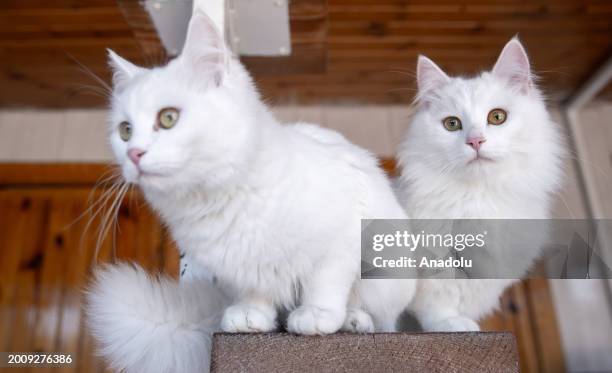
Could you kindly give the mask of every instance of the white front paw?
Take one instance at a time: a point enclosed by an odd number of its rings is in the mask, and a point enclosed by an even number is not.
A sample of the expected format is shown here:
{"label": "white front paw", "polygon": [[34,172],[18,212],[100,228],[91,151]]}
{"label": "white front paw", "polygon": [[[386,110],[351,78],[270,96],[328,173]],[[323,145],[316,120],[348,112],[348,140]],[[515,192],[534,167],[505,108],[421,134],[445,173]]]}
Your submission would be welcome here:
{"label": "white front paw", "polygon": [[318,335],[334,333],[340,329],[345,319],[346,313],[341,310],[337,310],[325,309],[313,306],[300,306],[290,314],[287,323],[287,327],[290,332],[307,335]]}
{"label": "white front paw", "polygon": [[342,330],[355,333],[371,333],[375,330],[373,321],[370,315],[362,310],[355,308],[351,308],[347,313],[345,321],[343,325]]}
{"label": "white front paw", "polygon": [[434,324],[432,326],[428,331],[437,332],[460,332],[475,331],[479,331],[480,329],[479,325],[473,320],[469,318],[460,316],[456,316],[445,319]]}
{"label": "white front paw", "polygon": [[246,305],[234,305],[225,310],[221,323],[222,331],[235,333],[238,332],[268,332],[274,330],[276,327],[274,314],[266,313],[265,311],[258,308]]}

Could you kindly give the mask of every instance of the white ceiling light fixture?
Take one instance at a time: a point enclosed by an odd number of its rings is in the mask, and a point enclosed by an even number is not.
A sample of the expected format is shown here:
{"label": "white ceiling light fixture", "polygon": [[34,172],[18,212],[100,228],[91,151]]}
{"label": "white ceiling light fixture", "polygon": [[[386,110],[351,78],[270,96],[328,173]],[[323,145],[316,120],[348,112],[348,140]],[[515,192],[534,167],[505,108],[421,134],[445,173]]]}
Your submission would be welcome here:
{"label": "white ceiling light fixture", "polygon": [[291,54],[291,44],[289,20],[289,0],[144,0],[143,5],[149,14],[161,41],[168,54],[172,56],[178,55],[182,49],[184,43],[189,20],[194,9],[199,9],[205,12],[216,24],[219,30],[223,30],[227,42],[235,53],[247,56],[267,56],[271,57],[286,56]]}

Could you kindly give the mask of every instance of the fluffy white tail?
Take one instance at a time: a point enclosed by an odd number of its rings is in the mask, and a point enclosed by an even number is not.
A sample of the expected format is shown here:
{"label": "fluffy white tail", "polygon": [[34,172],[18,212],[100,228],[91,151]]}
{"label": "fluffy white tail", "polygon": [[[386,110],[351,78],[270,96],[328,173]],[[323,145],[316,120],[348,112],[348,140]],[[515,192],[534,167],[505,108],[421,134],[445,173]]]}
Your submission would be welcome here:
{"label": "fluffy white tail", "polygon": [[212,333],[218,329],[220,318],[227,301],[223,296],[209,281],[201,279],[179,284],[176,280],[148,275],[143,269],[134,264],[105,265],[95,272],[94,280],[87,292],[87,305],[86,309],[88,326],[98,344],[98,350],[114,370],[132,372],[208,372],[210,363],[210,345]]}

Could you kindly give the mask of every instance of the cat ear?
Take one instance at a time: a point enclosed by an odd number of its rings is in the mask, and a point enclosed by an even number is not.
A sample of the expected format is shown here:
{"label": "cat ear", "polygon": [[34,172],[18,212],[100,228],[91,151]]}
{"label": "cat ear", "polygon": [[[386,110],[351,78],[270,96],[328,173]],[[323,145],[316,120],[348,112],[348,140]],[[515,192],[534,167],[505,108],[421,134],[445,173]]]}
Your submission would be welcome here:
{"label": "cat ear", "polygon": [[531,87],[532,81],[529,59],[524,48],[517,37],[513,37],[504,47],[492,71],[494,75],[509,82],[510,85],[517,87],[523,91],[527,91]]}
{"label": "cat ear", "polygon": [[227,69],[227,65],[229,57],[229,51],[221,33],[210,18],[203,11],[196,10],[192,16],[188,29],[186,40],[182,51],[181,58],[192,70],[195,76],[200,76],[204,73],[211,74],[216,85],[220,85]]}
{"label": "cat ear", "polygon": [[116,89],[120,89],[136,75],[146,71],[146,69],[137,66],[128,61],[117,54],[111,49],[107,49],[108,55],[108,61],[111,68],[113,72],[113,78],[112,76],[113,85]]}
{"label": "cat ear", "polygon": [[419,55],[417,65],[417,87],[418,85],[419,96],[424,97],[430,92],[448,83],[450,79],[448,75],[430,59],[422,55]]}

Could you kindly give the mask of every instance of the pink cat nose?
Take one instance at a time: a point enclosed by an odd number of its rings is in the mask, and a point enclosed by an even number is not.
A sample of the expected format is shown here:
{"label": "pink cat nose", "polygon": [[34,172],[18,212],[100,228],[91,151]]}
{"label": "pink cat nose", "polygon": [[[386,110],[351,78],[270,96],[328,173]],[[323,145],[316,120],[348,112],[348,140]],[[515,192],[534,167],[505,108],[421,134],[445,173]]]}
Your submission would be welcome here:
{"label": "pink cat nose", "polygon": [[137,148],[133,148],[128,150],[128,156],[132,161],[135,165],[138,165],[142,157],[146,152],[147,151]]}
{"label": "pink cat nose", "polygon": [[479,150],[481,146],[486,140],[487,139],[482,136],[474,136],[476,137],[471,137],[467,140],[466,144],[471,146],[475,151],[479,151]]}

